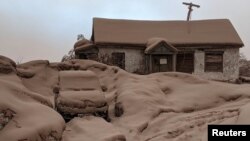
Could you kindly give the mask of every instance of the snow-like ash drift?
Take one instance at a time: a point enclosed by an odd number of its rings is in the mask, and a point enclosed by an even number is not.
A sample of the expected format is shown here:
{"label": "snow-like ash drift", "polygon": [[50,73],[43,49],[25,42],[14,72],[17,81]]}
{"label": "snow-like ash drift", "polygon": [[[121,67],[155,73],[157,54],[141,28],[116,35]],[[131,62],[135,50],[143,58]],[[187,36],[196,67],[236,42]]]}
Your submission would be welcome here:
{"label": "snow-like ash drift", "polygon": [[[177,73],[158,73],[147,75],[137,75],[128,73],[114,66],[108,66],[97,62],[86,60],[74,60],[62,63],[51,63],[47,61],[34,61],[19,65],[15,65],[10,59],[0,58],[0,86],[1,90],[0,99],[0,140],[7,140],[11,141],[20,140],[66,140],[77,141],[81,138],[87,137],[90,140],[98,140],[102,141],[106,140],[115,141],[120,140],[135,141],[186,140],[184,141],[206,140],[207,124],[250,124],[249,102],[250,90],[249,85],[237,85],[204,80],[189,74]],[[78,117],[66,124],[65,123],[62,116],[56,111],[55,96],[53,89],[58,86],[59,71],[92,71],[98,78],[108,106],[109,123],[99,117]],[[104,133],[101,128],[107,129]],[[70,136],[74,136],[74,138],[69,139]],[[81,125],[79,128],[78,123]]]}

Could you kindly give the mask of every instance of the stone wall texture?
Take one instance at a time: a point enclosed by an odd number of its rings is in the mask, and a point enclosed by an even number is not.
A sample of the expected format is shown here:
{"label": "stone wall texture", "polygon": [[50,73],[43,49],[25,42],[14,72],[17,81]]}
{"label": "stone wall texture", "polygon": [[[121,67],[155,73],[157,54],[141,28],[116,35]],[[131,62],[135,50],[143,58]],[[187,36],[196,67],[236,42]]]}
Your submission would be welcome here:
{"label": "stone wall texture", "polygon": [[[226,81],[235,81],[239,76],[239,48],[229,48],[227,49],[221,50],[219,51],[224,51],[223,58],[223,73],[221,72],[205,72],[205,52],[203,51],[196,50],[195,53],[194,57],[195,65],[194,74],[207,79],[217,80]],[[211,51],[213,51],[212,49]],[[215,51],[217,51],[216,49]]]}
{"label": "stone wall texture", "polygon": [[[99,49],[99,58],[102,58],[102,56],[107,56],[111,57],[108,59],[111,61],[112,53],[117,52],[121,53],[125,53],[125,70],[132,73],[144,73],[145,58],[144,51],[145,50],[139,49],[126,48],[110,47],[107,48],[101,47]],[[109,63],[111,64],[111,62]]]}
{"label": "stone wall texture", "polygon": [[[205,51],[197,50],[195,51],[194,58],[194,70],[193,74],[201,77],[207,79],[215,80],[228,81],[235,81],[239,76],[239,48],[227,48],[223,49],[211,49],[206,51],[223,51],[223,72],[205,72]],[[108,62],[106,59],[106,63],[112,65],[110,61],[111,61],[112,53],[117,52],[125,53],[125,70],[132,73],[138,73],[143,74],[145,69],[145,57],[144,50],[142,49],[128,48],[114,47],[108,46],[110,47],[100,47],[98,56],[101,58],[104,56],[109,57]]]}

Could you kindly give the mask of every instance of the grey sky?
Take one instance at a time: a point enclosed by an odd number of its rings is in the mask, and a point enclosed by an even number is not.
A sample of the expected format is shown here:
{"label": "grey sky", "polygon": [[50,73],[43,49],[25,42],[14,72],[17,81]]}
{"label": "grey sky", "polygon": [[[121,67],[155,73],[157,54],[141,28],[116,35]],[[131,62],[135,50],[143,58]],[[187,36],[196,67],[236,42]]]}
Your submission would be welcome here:
{"label": "grey sky", "polygon": [[[92,27],[92,18],[97,17],[127,19],[160,20],[186,20],[187,8],[181,3],[186,0],[99,0],[0,0],[0,54],[7,56],[16,61],[20,61],[24,62],[29,60],[38,59],[47,59],[51,61],[60,61],[63,55],[67,53],[72,47],[76,40],[77,34],[81,33],[85,35],[85,37],[90,38]],[[230,19],[246,46],[240,50],[250,59],[250,27],[249,29],[250,21],[250,0],[192,0],[193,3],[201,4],[201,9],[195,9],[192,15],[192,20],[205,19],[212,19],[225,18]]]}

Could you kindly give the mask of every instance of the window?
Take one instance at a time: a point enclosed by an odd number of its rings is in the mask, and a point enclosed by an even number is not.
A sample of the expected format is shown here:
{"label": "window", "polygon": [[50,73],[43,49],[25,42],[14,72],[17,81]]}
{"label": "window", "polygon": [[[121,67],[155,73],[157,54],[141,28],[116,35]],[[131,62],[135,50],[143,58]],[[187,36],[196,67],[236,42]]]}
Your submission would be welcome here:
{"label": "window", "polygon": [[119,67],[123,69],[125,69],[125,53],[115,52],[113,53],[112,54],[112,64]]}
{"label": "window", "polygon": [[206,52],[205,57],[205,72],[223,72],[223,52]]}
{"label": "window", "polygon": [[190,73],[194,72],[194,54],[192,53],[180,53],[182,54],[177,54],[176,71],[179,72]]}

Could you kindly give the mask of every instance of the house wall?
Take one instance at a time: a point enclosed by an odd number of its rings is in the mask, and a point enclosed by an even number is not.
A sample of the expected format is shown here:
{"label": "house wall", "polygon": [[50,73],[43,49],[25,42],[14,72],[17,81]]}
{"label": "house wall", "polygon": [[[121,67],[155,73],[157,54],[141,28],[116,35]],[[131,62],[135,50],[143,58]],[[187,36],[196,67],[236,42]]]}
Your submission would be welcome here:
{"label": "house wall", "polygon": [[112,65],[112,59],[111,61],[112,55],[112,53],[116,52],[125,53],[125,70],[132,73],[138,73],[143,74],[145,69],[145,57],[144,50],[142,49],[135,49],[135,47],[131,48],[114,47],[110,47],[111,46],[107,47],[99,47],[99,54],[98,54],[100,61],[101,62]]}
{"label": "house wall", "polygon": [[[227,48],[229,49],[220,50],[220,51],[224,51],[223,58],[223,73],[221,72],[205,72],[205,51],[196,50],[194,56],[195,65],[194,74],[207,79],[219,80],[226,81],[235,81],[239,76],[239,48]],[[212,49],[208,51],[217,51],[219,50],[212,50]]]}
{"label": "house wall", "polygon": [[[194,57],[194,70],[193,74],[199,76],[203,78],[215,80],[230,81],[235,81],[239,76],[239,48],[228,48],[226,49],[213,49],[205,50],[208,51],[223,51],[223,72],[205,72],[205,53],[206,52],[201,50],[195,50]],[[112,65],[112,53],[116,52],[125,53],[125,70],[132,73],[137,73],[144,74],[145,72],[145,65],[146,57],[145,59],[144,49],[138,49],[134,47],[129,48],[115,47],[109,46],[107,47],[99,47],[99,52],[98,56],[100,61],[107,64]]]}

